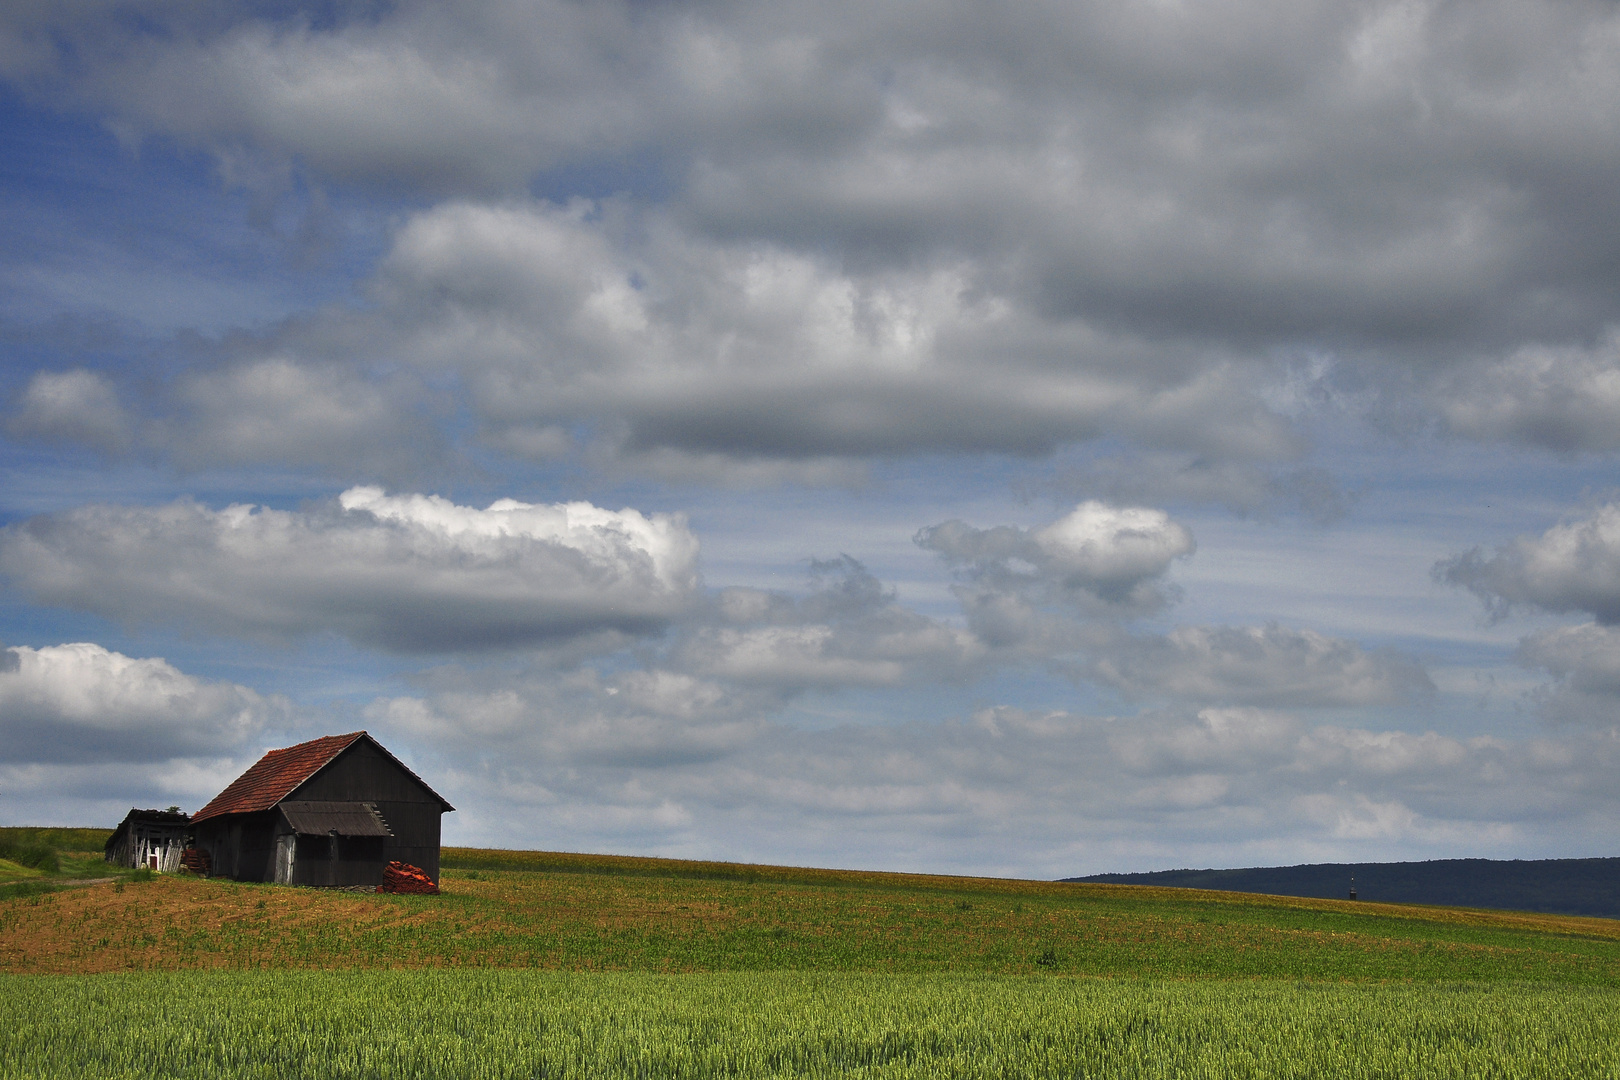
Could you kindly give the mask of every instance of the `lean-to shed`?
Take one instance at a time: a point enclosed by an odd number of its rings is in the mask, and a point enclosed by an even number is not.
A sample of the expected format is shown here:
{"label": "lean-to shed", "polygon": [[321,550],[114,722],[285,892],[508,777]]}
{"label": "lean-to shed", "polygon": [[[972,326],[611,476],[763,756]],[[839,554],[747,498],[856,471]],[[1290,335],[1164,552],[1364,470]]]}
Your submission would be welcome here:
{"label": "lean-to shed", "polygon": [[207,853],[213,875],[242,880],[331,887],[379,885],[388,862],[397,860],[422,868],[434,881],[438,881],[441,814],[455,809],[365,731],[325,737],[268,753],[191,818],[195,846]]}
{"label": "lean-to shed", "polygon": [[162,872],[173,872],[178,869],[190,818],[176,809],[164,810],[132,808],[105,843],[104,859],[115,866],[134,868],[148,868]]}

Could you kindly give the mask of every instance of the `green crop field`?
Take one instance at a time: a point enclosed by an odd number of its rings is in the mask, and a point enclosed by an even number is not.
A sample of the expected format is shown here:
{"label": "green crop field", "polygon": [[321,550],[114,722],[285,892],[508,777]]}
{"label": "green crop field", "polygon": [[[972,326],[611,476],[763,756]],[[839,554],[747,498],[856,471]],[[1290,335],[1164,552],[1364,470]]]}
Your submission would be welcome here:
{"label": "green crop field", "polygon": [[1620,921],[1127,887],[820,870],[549,853],[445,849],[442,897],[380,896],[96,870],[87,851],[62,851],[55,872],[30,868],[0,900],[0,1077],[1078,1076],[1097,1077],[1620,1077]]}
{"label": "green crop field", "polygon": [[1551,987],[1253,982],[1167,982],[1031,977],[738,973],[680,976],[460,970],[421,972],[230,972],[0,979],[0,1074],[9,1077],[344,1078],[719,1077],[1209,1077],[1482,1078],[1568,1080],[1615,1076],[1620,1063],[1620,1011],[1612,991]]}

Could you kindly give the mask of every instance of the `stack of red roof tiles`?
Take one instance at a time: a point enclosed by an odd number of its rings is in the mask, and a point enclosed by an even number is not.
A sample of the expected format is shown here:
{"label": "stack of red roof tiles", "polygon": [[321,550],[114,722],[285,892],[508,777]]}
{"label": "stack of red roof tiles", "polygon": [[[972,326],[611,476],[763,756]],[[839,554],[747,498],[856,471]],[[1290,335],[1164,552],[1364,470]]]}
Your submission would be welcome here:
{"label": "stack of red roof tiles", "polygon": [[378,891],[384,893],[438,895],[440,891],[439,886],[428,877],[423,870],[410,864],[392,860],[385,869],[383,882]]}

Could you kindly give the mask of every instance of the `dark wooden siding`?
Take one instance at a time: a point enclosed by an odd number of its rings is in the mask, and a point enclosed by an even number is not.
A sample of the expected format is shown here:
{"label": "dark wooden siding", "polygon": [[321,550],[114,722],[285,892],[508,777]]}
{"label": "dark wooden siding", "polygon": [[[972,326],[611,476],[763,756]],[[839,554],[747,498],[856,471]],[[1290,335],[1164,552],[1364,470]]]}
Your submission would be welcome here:
{"label": "dark wooden siding", "polygon": [[385,841],[384,861],[400,861],[419,867],[433,880],[438,881],[441,837],[441,806],[436,800],[432,802],[378,801],[378,808],[394,835]]}
{"label": "dark wooden siding", "polygon": [[374,883],[380,883],[383,863],[396,860],[420,867],[431,878],[438,881],[443,803],[433,793],[367,740],[360,740],[287,797],[291,800],[318,801],[361,801],[375,803],[393,835],[385,840]]}
{"label": "dark wooden siding", "polygon": [[297,839],[292,883],[316,887],[373,886],[381,884],[386,860],[384,856],[384,838],[299,835]]}
{"label": "dark wooden siding", "polygon": [[367,739],[360,739],[308,780],[286,796],[287,801],[356,801],[381,803],[385,801],[428,802],[440,806],[436,797]]}
{"label": "dark wooden siding", "polygon": [[194,826],[196,845],[209,854],[211,875],[249,882],[265,882],[273,880],[274,836],[277,813],[272,811],[258,813],[225,815],[204,820]]}

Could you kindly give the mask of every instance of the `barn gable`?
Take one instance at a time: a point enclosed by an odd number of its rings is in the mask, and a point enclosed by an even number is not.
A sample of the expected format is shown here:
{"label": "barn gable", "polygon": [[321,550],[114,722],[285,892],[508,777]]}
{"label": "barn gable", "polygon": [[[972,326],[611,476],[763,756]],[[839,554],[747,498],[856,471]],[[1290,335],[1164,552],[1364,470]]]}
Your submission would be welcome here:
{"label": "barn gable", "polygon": [[386,862],[398,860],[420,867],[437,881],[441,814],[455,808],[364,731],[319,739],[269,752],[193,817],[198,846],[209,853],[214,873],[241,880],[342,887],[379,885]]}

